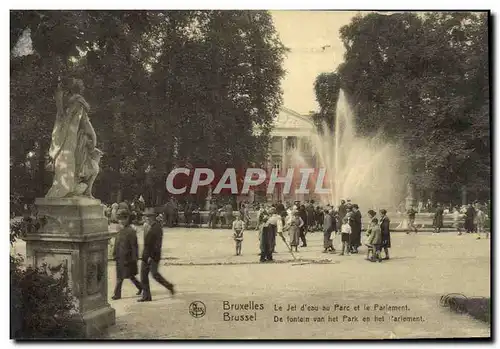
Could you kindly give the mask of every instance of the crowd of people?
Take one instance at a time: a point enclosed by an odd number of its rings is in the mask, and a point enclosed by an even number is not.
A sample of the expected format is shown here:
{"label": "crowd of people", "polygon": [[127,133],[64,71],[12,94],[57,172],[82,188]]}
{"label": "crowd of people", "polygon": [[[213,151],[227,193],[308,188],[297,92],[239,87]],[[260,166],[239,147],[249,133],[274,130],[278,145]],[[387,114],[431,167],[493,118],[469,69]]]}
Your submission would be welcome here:
{"label": "crowd of people", "polygon": [[[338,206],[315,204],[314,200],[303,202],[264,204],[242,202],[235,213],[230,201],[218,204],[212,199],[209,208],[208,226],[212,228],[232,228],[237,256],[241,255],[245,230],[255,229],[258,233],[260,245],[260,263],[272,262],[278,237],[282,239],[291,253],[307,246],[307,234],[321,230],[323,234],[323,253],[337,253],[333,242],[336,236],[340,236],[341,246],[338,255],[358,254],[358,248],[364,244],[367,248],[366,260],[373,262],[379,262],[389,259],[389,250],[391,246],[391,233],[390,220],[385,209],[367,211],[368,225],[363,227],[360,206],[347,200],[342,200]],[[138,301],[151,301],[151,294],[149,284],[149,274],[174,295],[174,285],[165,279],[158,271],[161,253],[164,225],[173,226],[179,223],[179,211],[174,201],[169,202],[160,210],[153,208],[146,208],[141,196],[130,202],[125,201],[104,207],[104,211],[110,222],[118,223],[120,227],[113,246],[113,258],[116,262],[117,281],[112,300],[121,299],[122,282],[126,279],[130,279],[137,289],[137,294],[141,296]],[[463,230],[468,234],[476,233],[478,240],[484,232],[487,239],[489,235],[486,225],[488,221],[488,206],[475,202],[464,207],[455,207],[452,214],[453,225],[461,236]],[[185,222],[200,225],[199,207],[189,201],[184,207]],[[443,227],[445,211],[439,203],[434,210],[433,217],[434,234],[439,234]],[[412,206],[407,212],[407,233],[418,232],[415,222],[417,211]],[[144,228],[144,247],[140,259],[136,231],[132,226],[141,224]],[[250,211],[257,211],[257,223],[252,225]],[[28,222],[31,216],[27,214],[23,221]],[[137,265],[142,259],[140,271]],[[140,281],[135,277],[140,273]],[[362,240],[363,229],[365,233]]]}
{"label": "crowd of people", "polygon": [[[365,243],[368,248],[367,259],[371,261],[381,261],[382,251],[385,259],[389,259],[390,237],[390,221],[384,208],[377,213],[373,210],[367,211],[368,224],[363,230],[362,215],[358,205],[344,200],[337,206],[315,204],[314,199],[304,202],[261,204],[244,201],[239,204],[238,210],[234,210],[232,201],[222,202],[211,200],[209,205],[208,220],[208,227],[213,229],[220,228],[232,229],[234,233],[236,255],[241,255],[244,231],[255,228],[259,233],[261,262],[272,261],[277,237],[283,239],[291,251],[297,252],[300,247],[307,247],[307,233],[323,231],[323,253],[336,253],[332,238],[339,235],[342,244],[339,251],[340,255],[356,254],[362,243],[362,231],[365,230]],[[464,207],[455,207],[452,214],[454,226],[461,236],[463,230],[467,233],[476,233],[478,240],[484,232],[487,239],[489,235],[485,228],[487,217],[485,206],[476,202]],[[145,202],[139,197],[131,203],[126,202],[116,203],[107,208],[107,216],[111,222],[118,222],[117,213],[120,209],[127,209],[131,214],[131,222],[140,224]],[[175,226],[179,224],[179,205],[172,199],[156,215],[156,219],[161,226]],[[187,226],[194,227],[202,226],[199,206],[187,201],[183,208],[184,222]],[[432,208],[434,234],[439,234],[444,225],[443,216],[449,212],[440,203]],[[418,210],[412,207],[407,212],[407,234],[418,231],[415,220]],[[257,212],[257,222],[251,219],[251,211]]]}
{"label": "crowd of people", "polygon": [[[480,202],[476,201],[467,205],[459,206],[455,206],[452,211],[452,212],[438,203],[433,211],[433,226],[434,230],[433,234],[439,234],[444,226],[444,215],[451,213],[453,220],[453,226],[457,231],[458,235],[463,235],[462,230],[470,234],[475,233],[477,239],[480,239],[482,234],[484,234],[486,238],[489,238],[489,225],[488,205],[478,203]],[[415,219],[417,211],[412,206],[407,212],[407,234],[413,231],[418,234],[418,229],[415,223]]]}
{"label": "crowd of people", "polygon": [[[359,248],[362,244],[362,215],[357,204],[342,200],[339,206],[335,207],[329,204],[324,206],[314,204],[314,199],[304,203],[296,201],[292,204],[284,205],[280,202],[259,207],[258,214],[257,230],[259,234],[260,246],[260,262],[268,262],[273,261],[277,237],[281,238],[287,245],[291,252],[298,252],[298,247],[307,247],[307,234],[319,230],[323,231],[323,253],[336,253],[333,240],[338,233],[341,237],[342,245],[339,255],[357,254]],[[368,248],[367,260],[382,262],[381,251],[385,253],[384,259],[389,259],[390,237],[390,222],[386,210],[380,209],[378,219],[377,214],[374,210],[367,211],[371,222],[365,231],[365,244]],[[237,213],[233,227],[236,244],[236,255],[241,254],[241,242],[243,238],[243,232],[248,224],[249,217],[245,213],[246,207],[242,208],[243,213]]]}

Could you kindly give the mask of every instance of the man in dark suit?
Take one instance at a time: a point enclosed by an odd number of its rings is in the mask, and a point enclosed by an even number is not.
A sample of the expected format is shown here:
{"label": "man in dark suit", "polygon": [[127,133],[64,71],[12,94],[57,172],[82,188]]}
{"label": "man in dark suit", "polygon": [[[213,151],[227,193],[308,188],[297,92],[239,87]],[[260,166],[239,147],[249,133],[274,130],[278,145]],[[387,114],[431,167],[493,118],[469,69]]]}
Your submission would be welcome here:
{"label": "man in dark suit", "polygon": [[136,232],[130,225],[131,221],[131,216],[129,210],[124,208],[120,208],[117,213],[117,217],[122,228],[116,237],[113,252],[113,258],[116,262],[116,274],[117,282],[112,299],[117,300],[121,298],[121,294],[122,284],[124,279],[130,279],[138,289],[138,295],[140,294],[143,288],[140,282],[136,278],[138,271],[137,265],[138,257],[138,246]]}
{"label": "man in dark suit", "polygon": [[359,212],[359,207],[356,203],[352,205],[353,213],[353,219],[352,230],[351,239],[352,253],[358,253],[358,249],[361,244],[362,217],[360,210]]}
{"label": "man in dark suit", "polygon": [[143,288],[142,298],[137,301],[144,302],[152,300],[149,282],[149,275],[150,271],[155,280],[169,290],[172,295],[175,295],[174,285],[166,280],[162,276],[158,271],[159,264],[161,257],[161,252],[163,233],[161,225],[156,219],[156,214],[152,208],[147,208],[144,213],[144,215],[147,219],[147,224],[145,225],[144,238],[144,247],[142,255],[141,274],[141,281]]}
{"label": "man in dark suit", "polygon": [[347,208],[345,200],[341,200],[341,202],[338,208],[339,221],[342,222],[344,217],[346,216],[347,212]]}

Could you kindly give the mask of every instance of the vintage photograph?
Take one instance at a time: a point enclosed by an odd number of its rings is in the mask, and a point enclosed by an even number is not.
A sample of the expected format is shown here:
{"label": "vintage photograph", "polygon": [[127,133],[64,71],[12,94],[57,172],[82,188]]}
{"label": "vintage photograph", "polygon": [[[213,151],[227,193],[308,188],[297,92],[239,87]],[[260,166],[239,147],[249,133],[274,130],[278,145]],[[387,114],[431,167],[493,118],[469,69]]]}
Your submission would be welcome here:
{"label": "vintage photograph", "polygon": [[292,339],[313,340],[491,339],[491,264],[492,172],[490,74],[491,13],[486,10],[464,11],[210,10],[10,10],[10,339],[15,340],[69,339],[142,340]]}

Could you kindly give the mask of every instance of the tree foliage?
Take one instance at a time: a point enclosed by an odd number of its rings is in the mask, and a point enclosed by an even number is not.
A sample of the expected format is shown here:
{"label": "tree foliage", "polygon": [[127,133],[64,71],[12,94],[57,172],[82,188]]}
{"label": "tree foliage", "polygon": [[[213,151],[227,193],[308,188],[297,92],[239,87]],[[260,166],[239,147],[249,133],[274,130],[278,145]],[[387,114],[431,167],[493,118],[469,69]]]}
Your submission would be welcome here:
{"label": "tree foliage", "polygon": [[346,50],[345,61],[338,69],[342,87],[349,95],[356,113],[358,132],[367,135],[382,131],[388,139],[402,143],[411,166],[412,178],[417,187],[432,193],[458,192],[462,186],[466,186],[474,193],[488,192],[490,179],[489,78],[488,73],[488,17],[486,13],[450,12],[435,12],[431,13],[401,13],[389,15],[375,14],[355,17],[350,24],[341,28],[340,33]]}
{"label": "tree foliage", "polygon": [[[50,185],[50,175],[46,175],[46,159],[55,112],[52,94],[59,77],[72,76],[83,78],[86,88],[84,94],[91,106],[90,116],[97,133],[98,147],[104,151],[101,173],[96,182],[96,195],[106,200],[117,200],[110,194],[122,191],[125,198],[147,191],[164,194],[165,174],[174,166],[188,163],[196,165],[229,164],[236,167],[265,159],[271,124],[282,102],[280,80],[284,73],[282,66],[285,49],[278,38],[269,13],[265,11],[11,11],[11,52],[16,53],[18,39],[28,31],[33,51],[26,55],[13,54],[11,58],[11,171],[21,178],[11,186],[25,193],[36,184],[37,190],[30,193],[31,197],[43,195]],[[258,125],[263,131],[258,137],[251,132],[254,125]]]}
{"label": "tree foliage", "polygon": [[[330,133],[334,131],[335,121],[336,107],[340,89],[340,80],[338,74],[334,72],[329,73],[323,73],[318,76],[315,81],[314,88],[317,101],[320,107],[319,113],[313,114],[313,119],[317,128],[321,131],[329,131]],[[327,124],[328,130],[323,130],[323,125]]]}
{"label": "tree foliage", "polygon": [[[83,322],[75,317],[76,310],[73,295],[67,285],[68,275],[62,266],[55,268],[49,268],[45,265],[39,268],[24,267],[22,258],[10,255],[11,319],[11,338],[18,340],[49,339],[71,339],[84,338]],[[54,277],[54,273],[60,275],[62,277]]]}

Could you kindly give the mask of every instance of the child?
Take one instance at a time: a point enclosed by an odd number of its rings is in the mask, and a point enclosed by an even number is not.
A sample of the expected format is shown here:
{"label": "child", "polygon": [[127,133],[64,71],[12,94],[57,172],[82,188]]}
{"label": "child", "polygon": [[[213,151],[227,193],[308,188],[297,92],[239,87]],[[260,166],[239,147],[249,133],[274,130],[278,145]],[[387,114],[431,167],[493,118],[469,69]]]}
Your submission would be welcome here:
{"label": "child", "polygon": [[352,233],[351,227],[348,223],[348,218],[344,216],[342,227],[341,225],[341,230],[342,236],[341,234],[342,244],[342,252],[339,254],[343,256],[345,251],[348,255],[350,255],[350,245],[351,231]]}
{"label": "child", "polygon": [[245,226],[244,222],[241,219],[240,215],[236,213],[236,218],[232,225],[233,231],[234,229],[233,237],[236,243],[236,256],[241,255],[241,249],[243,238],[243,234]]}
{"label": "child", "polygon": [[[377,261],[380,262],[382,261],[380,256],[381,246],[382,239],[381,230],[378,224],[378,219],[373,217],[370,227],[368,231],[370,233],[366,242],[366,246],[368,247],[367,259],[373,262]],[[372,256],[370,258],[370,252],[372,252]]]}

